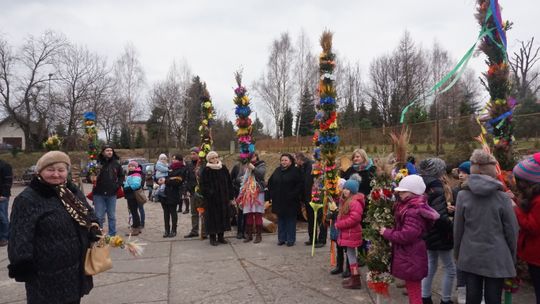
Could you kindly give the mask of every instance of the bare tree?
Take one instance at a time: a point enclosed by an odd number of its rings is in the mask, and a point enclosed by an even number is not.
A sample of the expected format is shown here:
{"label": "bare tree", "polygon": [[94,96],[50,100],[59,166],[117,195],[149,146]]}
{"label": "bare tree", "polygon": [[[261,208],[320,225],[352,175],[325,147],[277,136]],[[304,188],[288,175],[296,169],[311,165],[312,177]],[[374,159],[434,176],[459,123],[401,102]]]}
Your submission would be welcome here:
{"label": "bare tree", "polygon": [[291,75],[291,68],[294,52],[290,37],[288,33],[282,33],[280,38],[275,40],[272,44],[271,51],[267,65],[267,70],[253,86],[256,92],[260,97],[264,104],[268,112],[273,118],[275,126],[275,133],[277,138],[282,137],[283,126],[279,127],[284,123],[284,114],[288,104],[291,99],[293,87],[293,81]]}
{"label": "bare tree", "polygon": [[132,43],[127,43],[124,48],[124,52],[116,61],[113,68],[113,72],[115,81],[115,91],[116,95],[115,100],[115,104],[121,111],[119,110],[121,123],[125,126],[129,124],[142,114],[143,110],[140,102],[141,92],[145,84],[145,75],[138,57],[137,51]]}
{"label": "bare tree", "polygon": [[178,64],[173,61],[165,80],[157,83],[153,87],[150,99],[152,107],[161,109],[162,117],[160,117],[159,126],[164,141],[159,143],[168,147],[171,140],[175,141],[173,146],[178,147],[185,142],[184,122],[188,115],[186,115],[188,109],[186,105],[187,94],[192,76],[191,71],[185,60]]}
{"label": "bare tree", "polygon": [[540,59],[539,54],[540,50],[540,46],[534,46],[534,37],[526,42],[521,41],[521,46],[518,52],[514,52],[513,56],[509,63],[511,67],[512,75],[516,84],[517,95],[519,99],[524,99],[529,94],[536,96],[540,90],[540,83],[539,79],[540,71],[534,67]]}
{"label": "bare tree", "polygon": [[[295,81],[295,89],[294,87],[295,95],[294,100],[300,101],[306,88],[315,88],[317,84],[318,71],[317,66],[317,59],[310,51],[312,45],[305,31],[302,29],[297,37],[294,69]],[[300,126],[302,117],[301,115],[297,115],[296,128],[295,133],[298,138],[299,135]],[[300,106],[298,103],[298,112],[300,112]]]}
{"label": "bare tree", "polygon": [[[2,105],[6,113],[16,121],[23,131],[25,140],[28,144],[28,148],[38,147],[43,139],[47,134],[47,120],[49,108],[42,104],[48,101],[45,88],[50,80],[51,69],[58,54],[66,45],[66,39],[61,35],[48,30],[40,37],[28,36],[22,46],[18,51],[17,56],[12,53],[11,47],[5,39],[0,38],[0,93]],[[32,132],[35,128],[36,132]]]}
{"label": "bare tree", "polygon": [[387,55],[383,55],[374,59],[370,64],[369,73],[369,79],[368,96],[374,101],[373,105],[376,104],[382,117],[384,124],[390,124],[390,101],[392,96],[396,96],[397,84],[392,77],[392,72],[393,58]]}
{"label": "bare tree", "polygon": [[66,135],[65,144],[68,149],[74,149],[77,141],[78,131],[81,127],[83,113],[89,110],[95,110],[96,106],[100,106],[102,102],[99,100],[99,96],[91,96],[95,94],[102,94],[107,85],[103,80],[107,78],[107,72],[105,60],[97,55],[92,53],[87,48],[70,45],[63,49],[58,59],[55,63],[56,72],[55,74],[57,91],[56,98],[53,102],[56,112],[55,118],[65,124],[66,128]]}

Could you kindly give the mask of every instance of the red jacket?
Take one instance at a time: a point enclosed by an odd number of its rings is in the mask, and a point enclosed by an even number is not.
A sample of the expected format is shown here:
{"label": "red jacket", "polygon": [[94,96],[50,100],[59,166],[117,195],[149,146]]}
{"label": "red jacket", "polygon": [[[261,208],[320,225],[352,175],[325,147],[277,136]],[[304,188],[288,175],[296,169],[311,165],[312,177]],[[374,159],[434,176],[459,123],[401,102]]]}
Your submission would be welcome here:
{"label": "red jacket", "polygon": [[339,230],[338,244],[343,247],[351,247],[355,248],[360,246],[362,243],[362,230],[361,223],[363,211],[365,203],[364,200],[364,196],[361,192],[352,197],[350,202],[348,214],[342,215],[339,216],[334,226]]}
{"label": "red jacket", "polygon": [[540,194],[533,199],[531,208],[529,212],[524,212],[521,208],[517,207],[514,208],[515,212],[520,228],[518,239],[518,247],[517,251],[518,257],[527,262],[536,266],[540,266]]}

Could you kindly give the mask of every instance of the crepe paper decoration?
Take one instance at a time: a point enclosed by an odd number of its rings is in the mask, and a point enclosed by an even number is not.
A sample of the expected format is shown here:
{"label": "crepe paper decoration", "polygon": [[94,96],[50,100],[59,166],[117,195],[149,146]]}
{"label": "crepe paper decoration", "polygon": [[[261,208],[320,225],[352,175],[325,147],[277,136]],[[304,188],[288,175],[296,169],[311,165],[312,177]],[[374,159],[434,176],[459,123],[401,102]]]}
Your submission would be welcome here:
{"label": "crepe paper decoration", "polygon": [[239,148],[239,152],[240,162],[244,164],[249,163],[255,151],[255,143],[252,134],[252,120],[248,117],[251,113],[250,102],[251,100],[247,94],[247,89],[242,84],[242,71],[240,70],[234,73],[237,86],[234,90],[235,96],[232,100],[236,106],[235,113],[237,117],[236,123],[237,129],[238,127],[237,133]]}
{"label": "crepe paper decoration", "polygon": [[204,216],[205,208],[201,207],[197,207],[196,209],[198,213],[199,217],[198,222],[199,220],[198,226],[199,224],[199,234],[201,241],[203,238],[203,220]]}
{"label": "crepe paper decoration", "polygon": [[[477,38],[477,39],[460,60],[456,66],[436,84],[426,92],[424,92],[408,103],[408,104],[402,111],[400,119],[400,123],[404,123],[405,117],[408,110],[412,105],[425,98],[432,99],[437,95],[442,94],[452,88],[461,77],[466,69],[469,61],[473,56],[479,42],[482,49],[482,45],[489,41],[495,45],[500,50],[504,53],[504,58],[506,58],[506,41],[504,45],[500,44],[497,39],[498,36],[494,34],[496,27],[491,20],[498,18],[493,18],[494,14],[492,8],[488,5],[480,4],[480,8],[484,7],[483,14],[481,11],[478,17],[481,27],[481,29]],[[478,0],[479,3],[489,2],[485,0]],[[492,0],[491,2],[496,2],[498,1]],[[500,10],[499,12],[499,20],[500,18]],[[498,2],[496,5],[498,9]]]}
{"label": "crepe paper decoration", "polygon": [[97,161],[98,151],[98,139],[96,125],[96,114],[93,112],[85,112],[83,115],[84,122],[85,138],[88,145],[87,153],[88,159],[87,167],[88,169],[88,173],[92,176],[97,175],[98,165]]}
{"label": "crepe paper decoration", "polygon": [[199,155],[199,166],[206,164],[206,156],[212,149],[213,142],[212,135],[212,125],[214,121],[215,113],[213,104],[211,100],[210,95],[208,91],[205,86],[203,93],[200,98],[201,106],[201,120],[199,128],[200,138],[201,139]]}
{"label": "crepe paper decoration", "polygon": [[[320,99],[316,105],[317,112],[312,124],[316,130],[313,139],[315,147],[313,156],[315,160],[311,173],[314,179],[314,183],[312,191],[312,196],[310,204],[314,211],[315,225],[317,220],[317,213],[320,208],[323,208],[323,222],[325,221],[327,205],[329,201],[337,201],[337,182],[339,178],[335,164],[335,160],[340,137],[337,135],[338,125],[337,105],[336,102],[337,94],[334,83],[336,79],[334,74],[335,64],[335,55],[332,51],[332,44],[333,34],[328,31],[324,31],[320,40],[322,51],[319,57],[319,82],[317,90]],[[312,256],[314,255],[315,237],[313,237],[312,250]]]}
{"label": "crepe paper decoration", "polygon": [[486,63],[489,69],[484,74],[485,78],[484,85],[488,90],[490,95],[490,99],[477,117],[477,121],[481,128],[481,135],[491,139],[493,147],[493,154],[497,159],[502,169],[507,170],[512,170],[515,162],[513,152],[514,133],[513,118],[513,112],[518,102],[510,96],[510,83],[509,79],[510,67],[508,62],[507,43],[506,31],[510,28],[511,22],[502,22],[501,12],[498,0],[477,0],[477,19],[482,28],[488,29],[488,35],[481,41],[479,49],[486,54],[487,58]]}
{"label": "crepe paper decoration", "polygon": [[317,231],[316,226],[317,228],[317,213],[319,209],[323,207],[323,206],[324,205],[317,202],[313,202],[313,201],[309,203],[312,208],[313,208],[314,212],[314,216],[313,237],[311,256],[314,256],[315,248],[316,233]]}

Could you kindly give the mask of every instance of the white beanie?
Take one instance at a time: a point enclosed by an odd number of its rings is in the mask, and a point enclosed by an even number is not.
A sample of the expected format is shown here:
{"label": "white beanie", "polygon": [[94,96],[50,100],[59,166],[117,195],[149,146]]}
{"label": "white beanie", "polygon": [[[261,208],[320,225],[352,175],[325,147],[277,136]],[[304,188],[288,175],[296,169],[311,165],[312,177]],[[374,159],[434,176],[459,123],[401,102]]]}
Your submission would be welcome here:
{"label": "white beanie", "polygon": [[158,160],[166,160],[168,159],[167,155],[162,153],[162,154],[159,155]]}

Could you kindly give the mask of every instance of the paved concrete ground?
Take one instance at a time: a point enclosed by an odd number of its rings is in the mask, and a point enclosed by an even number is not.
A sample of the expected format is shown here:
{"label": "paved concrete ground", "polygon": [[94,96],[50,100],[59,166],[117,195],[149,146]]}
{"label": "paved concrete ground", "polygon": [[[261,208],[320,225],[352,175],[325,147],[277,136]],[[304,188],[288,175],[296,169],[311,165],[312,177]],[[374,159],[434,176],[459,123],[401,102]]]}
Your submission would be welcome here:
{"label": "paved concrete ground", "polygon": [[[213,247],[206,241],[184,239],[182,236],[189,231],[190,224],[188,215],[179,214],[180,228],[177,238],[162,238],[162,214],[161,205],[154,203],[146,203],[146,227],[139,239],[147,244],[143,257],[134,258],[122,250],[112,249],[114,269],[94,277],[94,288],[89,295],[83,298],[82,303],[225,303],[375,303],[375,297],[365,286],[364,276],[362,290],[346,290],[341,287],[341,277],[329,275],[329,246],[317,250],[314,257],[310,256],[310,247],[302,244],[307,238],[304,223],[299,225],[296,247],[276,246],[276,234],[263,234],[263,242],[259,244],[245,244],[228,234],[230,244]],[[26,303],[24,285],[8,278],[6,266],[8,265],[6,247],[0,249],[0,303]],[[120,234],[127,232],[128,222],[126,201],[122,199],[117,204],[117,227]],[[516,296],[514,303],[534,303],[531,287],[526,287]],[[401,294],[401,290],[392,287],[392,303],[407,303],[406,297]],[[21,188],[14,188],[15,193],[20,192]],[[434,295],[434,300],[439,301],[438,295]],[[367,269],[361,269],[364,275]]]}

